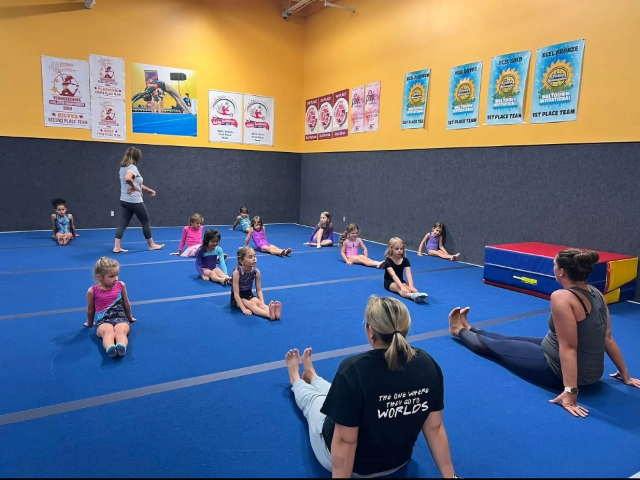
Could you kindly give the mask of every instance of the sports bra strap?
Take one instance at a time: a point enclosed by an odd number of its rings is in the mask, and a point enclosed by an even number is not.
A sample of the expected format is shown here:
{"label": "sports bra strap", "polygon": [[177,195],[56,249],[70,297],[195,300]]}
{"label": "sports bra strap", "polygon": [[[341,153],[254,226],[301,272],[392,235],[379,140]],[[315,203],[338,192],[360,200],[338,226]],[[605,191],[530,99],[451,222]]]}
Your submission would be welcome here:
{"label": "sports bra strap", "polygon": [[589,312],[584,303],[582,299],[574,290],[570,288],[570,289],[567,290],[572,293],[579,301],[583,308],[585,312],[585,315],[588,316],[589,314]]}

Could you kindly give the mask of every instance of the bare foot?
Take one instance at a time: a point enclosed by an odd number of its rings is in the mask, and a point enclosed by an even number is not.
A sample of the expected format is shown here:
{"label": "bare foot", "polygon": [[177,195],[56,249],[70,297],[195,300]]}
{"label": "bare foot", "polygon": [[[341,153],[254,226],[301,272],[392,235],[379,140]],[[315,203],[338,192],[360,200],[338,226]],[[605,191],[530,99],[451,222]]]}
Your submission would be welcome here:
{"label": "bare foot", "polygon": [[272,301],[271,301],[268,306],[269,310],[269,319],[271,320],[275,320],[276,318],[275,307],[275,303]]}
{"label": "bare foot", "polygon": [[315,377],[317,377],[317,374],[313,366],[311,358],[312,352],[312,348],[308,348],[304,350],[302,358],[303,370],[302,379],[306,382],[310,384]]}
{"label": "bare foot", "polygon": [[286,363],[290,379],[290,383],[293,385],[297,380],[300,380],[299,369],[299,353],[298,349],[292,349],[294,350],[289,350],[285,356]]}
{"label": "bare foot", "polygon": [[129,251],[121,248],[119,248],[115,249],[114,247],[113,252],[114,253],[122,253],[127,252]]}
{"label": "bare foot", "polygon": [[382,268],[385,262],[384,261],[380,261],[376,267],[378,269]]}
{"label": "bare foot", "polygon": [[458,337],[461,330],[465,328],[464,323],[461,318],[461,307],[456,307],[449,313],[449,321],[450,333],[454,336]]}
{"label": "bare foot", "polygon": [[280,320],[281,319],[282,305],[280,301],[275,301],[275,308],[274,306],[275,314],[275,318],[276,320]]}
{"label": "bare foot", "polygon": [[161,250],[164,246],[164,244],[155,244],[155,243],[149,246],[149,250]]}
{"label": "bare foot", "polygon": [[470,329],[471,327],[467,319],[467,315],[470,311],[470,307],[466,307],[460,310],[460,318],[463,324],[463,328],[471,330]]}
{"label": "bare foot", "polygon": [[292,253],[292,249],[291,248],[287,248],[284,252],[285,257],[286,256],[288,256]]}

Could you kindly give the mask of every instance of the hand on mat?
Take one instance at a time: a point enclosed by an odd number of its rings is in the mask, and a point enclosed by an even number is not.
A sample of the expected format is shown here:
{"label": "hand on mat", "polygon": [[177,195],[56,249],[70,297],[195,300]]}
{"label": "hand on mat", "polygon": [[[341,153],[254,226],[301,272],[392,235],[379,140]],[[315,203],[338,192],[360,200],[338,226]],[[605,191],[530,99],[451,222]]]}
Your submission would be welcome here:
{"label": "hand on mat", "polygon": [[346,262],[347,265],[352,265],[353,263],[352,261],[348,260]]}
{"label": "hand on mat", "polygon": [[169,254],[171,255],[175,255],[177,256],[181,254],[181,252],[173,252]]}
{"label": "hand on mat", "polygon": [[93,325],[94,324],[89,325],[88,322],[85,322],[83,325],[86,327],[92,327]]}
{"label": "hand on mat", "polygon": [[243,312],[244,314],[249,316],[252,315],[252,311],[248,309],[244,309]]}
{"label": "hand on mat", "polygon": [[423,256],[423,253],[422,252],[418,252],[417,255],[419,256]]}
{"label": "hand on mat", "polygon": [[588,415],[588,410],[578,405],[577,404],[577,395],[573,395],[567,392],[564,392],[554,399],[549,401],[552,403],[561,405],[562,407],[574,416],[579,417],[586,418]]}
{"label": "hand on mat", "polygon": [[208,281],[209,279],[206,275],[202,275],[201,277],[203,280]]}
{"label": "hand on mat", "polygon": [[640,380],[627,376],[627,378],[623,378],[619,371],[609,375],[612,377],[620,380],[627,385],[635,387],[640,388]]}
{"label": "hand on mat", "polygon": [[132,317],[133,318],[129,319],[129,322],[132,323],[136,322],[137,320],[136,318]]}

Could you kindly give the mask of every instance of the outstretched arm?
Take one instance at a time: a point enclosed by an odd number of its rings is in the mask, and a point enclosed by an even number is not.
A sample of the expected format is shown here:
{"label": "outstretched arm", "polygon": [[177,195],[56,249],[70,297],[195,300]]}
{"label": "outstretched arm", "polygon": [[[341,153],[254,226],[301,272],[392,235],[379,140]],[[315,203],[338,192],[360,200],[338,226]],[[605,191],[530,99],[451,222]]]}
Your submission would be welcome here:
{"label": "outstretched arm", "polygon": [[252,235],[253,229],[252,227],[249,227],[247,233],[247,237],[246,235],[245,241],[243,246],[246,247],[248,246],[250,240]]}
{"label": "outstretched arm", "polygon": [[439,238],[439,250],[443,251],[444,253],[448,255],[448,251],[444,248],[442,234]]}
{"label": "outstretched arm", "polygon": [[[617,368],[617,372],[611,375],[612,377],[617,378],[624,382],[626,384],[631,386],[640,387],[640,380],[631,377],[628,371],[622,354],[620,349],[612,335],[611,328],[611,321],[608,307],[607,310],[607,328],[605,340],[605,349],[606,353]],[[600,297],[605,301],[603,296]]]}
{"label": "outstretched arm", "polygon": [[359,243],[363,250],[363,255],[368,258],[368,250],[364,243],[361,239],[358,239]]}
{"label": "outstretched arm", "polygon": [[54,239],[57,232],[55,221],[56,214],[52,214],[51,217],[52,225],[53,235]]}
{"label": "outstretched arm", "polygon": [[346,255],[346,239],[345,242],[342,243],[341,248],[341,255],[342,257],[348,265],[351,265],[353,263],[349,261],[347,256]]}
{"label": "outstretched arm", "polygon": [[70,224],[70,228],[71,232],[74,237],[78,236],[78,234],[77,234],[74,222],[74,219],[72,214],[69,214]]}
{"label": "outstretched arm", "polygon": [[90,327],[94,325],[95,309],[94,299],[93,292],[93,287],[90,287],[87,292],[86,296],[87,304],[87,308],[86,312],[87,316],[87,322],[83,326]]}
{"label": "outstretched arm", "polygon": [[442,411],[430,412],[422,428],[423,433],[434,461],[443,478],[454,478],[455,472],[453,467],[448,439],[442,420]]}
{"label": "outstretched arm", "polygon": [[235,230],[236,226],[239,224],[240,216],[237,216],[235,222],[233,224],[231,229],[229,230]]}
{"label": "outstretched arm", "polygon": [[131,323],[135,322],[136,320],[132,315],[132,311],[125,283],[121,281],[122,289],[122,296],[125,313],[128,319]]}
{"label": "outstretched arm", "polygon": [[427,233],[421,242],[419,246],[418,253],[417,251],[418,256],[423,256],[422,249],[426,243],[429,237],[430,237],[430,233]]}

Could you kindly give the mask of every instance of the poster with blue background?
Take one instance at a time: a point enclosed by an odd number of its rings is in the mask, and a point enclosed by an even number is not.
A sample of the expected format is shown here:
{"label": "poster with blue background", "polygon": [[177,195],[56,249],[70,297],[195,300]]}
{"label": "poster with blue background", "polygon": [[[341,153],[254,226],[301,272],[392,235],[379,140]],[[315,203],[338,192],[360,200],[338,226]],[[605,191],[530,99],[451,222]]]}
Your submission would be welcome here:
{"label": "poster with blue background", "polygon": [[401,129],[416,129],[424,127],[427,104],[430,74],[430,68],[418,71],[405,73],[403,100],[402,112]]}
{"label": "poster with blue background", "polygon": [[492,57],[486,116],[486,125],[500,125],[525,123],[523,117],[523,107],[525,90],[531,54],[531,50]]}
{"label": "poster with blue background", "polygon": [[536,63],[532,98],[531,123],[544,123],[573,121],[577,120],[577,114],[585,39],[550,46],[538,49]]}
{"label": "poster with blue background", "polygon": [[446,129],[462,129],[476,127],[478,126],[478,116],[482,68],[482,61],[454,67],[452,67],[450,75],[450,81],[447,123]]}

